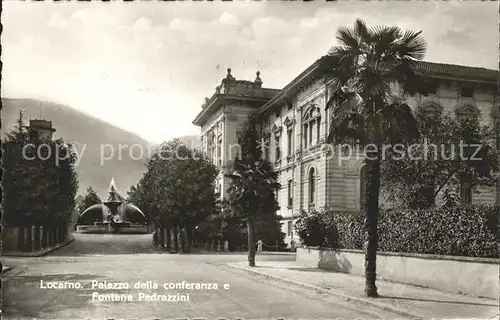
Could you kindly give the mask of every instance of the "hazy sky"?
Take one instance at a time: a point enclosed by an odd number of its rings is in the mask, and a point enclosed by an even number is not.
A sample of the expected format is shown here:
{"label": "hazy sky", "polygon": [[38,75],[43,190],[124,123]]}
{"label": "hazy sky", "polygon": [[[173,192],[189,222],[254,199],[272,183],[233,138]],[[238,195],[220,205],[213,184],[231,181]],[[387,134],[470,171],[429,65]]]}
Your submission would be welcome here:
{"label": "hazy sky", "polygon": [[260,69],[264,87],[281,88],[334,45],[336,28],[341,25],[352,25],[358,16],[370,24],[398,25],[404,29],[422,30],[429,46],[426,60],[494,68],[498,68],[498,4],[494,2],[423,2],[403,3],[389,2],[291,3],[263,2],[241,3],[194,2],[78,3],[29,2],[5,1],[3,12],[3,97],[34,98],[66,104],[136,133],[152,142],[159,142],[176,136],[199,133],[199,129],[191,124],[206,96],[211,96],[230,66],[236,79],[254,80],[255,72]]}

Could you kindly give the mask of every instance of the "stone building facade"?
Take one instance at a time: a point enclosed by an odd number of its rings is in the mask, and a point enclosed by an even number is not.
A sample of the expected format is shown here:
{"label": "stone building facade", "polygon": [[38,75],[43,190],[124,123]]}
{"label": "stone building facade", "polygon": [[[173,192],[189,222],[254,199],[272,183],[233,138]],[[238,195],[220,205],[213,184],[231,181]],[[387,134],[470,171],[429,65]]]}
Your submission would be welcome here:
{"label": "stone building facade", "polygon": [[[318,70],[318,60],[280,90],[263,88],[259,73],[253,82],[236,80],[228,68],[228,75],[216,89],[216,93],[206,101],[193,123],[201,128],[202,148],[221,169],[217,185],[224,198],[229,181],[224,179],[223,174],[231,169],[232,161],[238,154],[236,147],[238,134],[250,114],[257,114],[260,122],[260,130],[266,146],[264,156],[274,163],[282,186],[277,195],[281,208],[279,214],[283,216],[283,232],[287,233],[286,241],[299,238],[293,231],[293,223],[302,210],[323,209],[350,211],[360,210],[364,204],[364,174],[363,155],[344,159],[330,155],[325,141],[330,125],[330,110],[325,109],[328,98],[328,84]],[[406,100],[414,112],[432,112],[438,109],[461,116],[480,114],[483,123],[496,127],[498,141],[500,129],[500,109],[497,97],[499,74],[497,70],[426,62],[420,62],[418,66],[418,72],[433,80],[435,90],[426,96],[417,96]],[[462,190],[462,197],[468,201],[500,204],[500,184],[493,188],[483,188],[479,194],[473,194],[468,190]]]}

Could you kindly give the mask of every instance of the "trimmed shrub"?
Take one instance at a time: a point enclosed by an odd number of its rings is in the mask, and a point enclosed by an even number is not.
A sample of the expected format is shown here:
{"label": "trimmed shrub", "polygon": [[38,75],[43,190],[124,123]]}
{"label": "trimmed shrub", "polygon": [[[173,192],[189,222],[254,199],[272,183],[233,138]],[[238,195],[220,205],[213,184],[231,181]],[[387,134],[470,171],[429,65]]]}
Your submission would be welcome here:
{"label": "trimmed shrub", "polygon": [[[380,209],[379,214],[379,251],[476,257],[493,258],[499,258],[498,245],[498,213],[499,207],[485,204],[475,204],[455,207],[444,207],[430,210],[401,208],[393,209]],[[364,214],[360,212],[334,212],[328,211],[323,213],[314,212],[308,215],[304,214],[304,221],[297,230],[299,235],[306,245],[315,246],[328,246],[334,248],[357,249],[364,249]],[[323,227],[317,225],[322,223]],[[314,243],[309,245],[308,241]]]}
{"label": "trimmed shrub", "polygon": [[326,227],[324,221],[324,214],[320,212],[313,210],[314,211],[307,212],[303,211],[297,220],[294,226],[295,230],[299,236],[303,244],[310,246],[324,246],[327,244],[326,237]]}

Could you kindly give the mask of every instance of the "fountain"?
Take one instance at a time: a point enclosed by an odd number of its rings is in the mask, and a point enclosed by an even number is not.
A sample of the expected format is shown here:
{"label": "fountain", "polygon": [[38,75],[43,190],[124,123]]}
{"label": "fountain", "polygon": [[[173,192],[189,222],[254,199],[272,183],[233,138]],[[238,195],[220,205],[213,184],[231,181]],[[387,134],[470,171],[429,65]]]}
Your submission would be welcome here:
{"label": "fountain", "polygon": [[77,222],[77,232],[94,233],[148,233],[147,221],[146,217],[139,208],[132,204],[127,202],[118,192],[116,187],[114,178],[112,178],[109,186],[107,199],[100,204],[93,205],[84,210],[80,215]]}

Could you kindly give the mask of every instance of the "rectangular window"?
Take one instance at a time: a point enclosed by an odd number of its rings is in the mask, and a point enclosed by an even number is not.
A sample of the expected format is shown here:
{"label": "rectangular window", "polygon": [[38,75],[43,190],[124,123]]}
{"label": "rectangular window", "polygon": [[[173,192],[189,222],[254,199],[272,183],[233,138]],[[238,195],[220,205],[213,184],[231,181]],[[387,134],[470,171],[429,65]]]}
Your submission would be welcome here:
{"label": "rectangular window", "polygon": [[293,229],[293,223],[291,220],[287,222],[287,235],[290,236],[292,235]]}
{"label": "rectangular window", "polygon": [[281,115],[281,107],[279,107],[276,109],[276,113],[275,113],[277,120]]}
{"label": "rectangular window", "polygon": [[219,140],[217,146],[217,163],[219,166],[222,165],[222,140]]}
{"label": "rectangular window", "polygon": [[303,129],[304,135],[304,149],[307,149],[308,145],[308,126],[306,123],[304,126],[304,131]]}
{"label": "rectangular window", "polygon": [[317,120],[317,128],[316,126],[317,131],[316,134],[317,138],[317,142],[318,144],[320,140],[321,126],[321,117],[318,117]]}
{"label": "rectangular window", "polygon": [[280,141],[280,137],[278,134],[275,138],[275,144],[276,142],[275,149],[275,156],[277,162],[281,157]]}
{"label": "rectangular window", "polygon": [[315,203],[316,189],[316,180],[314,174],[314,170],[310,176],[309,183],[309,203],[311,204]]}
{"label": "rectangular window", "polygon": [[288,205],[289,207],[293,206],[293,182],[294,181],[290,180],[288,182]]}
{"label": "rectangular window", "polygon": [[431,94],[437,94],[438,86],[438,84],[436,83],[431,83],[431,84],[428,89],[428,93]]}
{"label": "rectangular window", "polygon": [[293,106],[293,105],[290,101],[287,105],[287,107],[288,111],[292,110]]}
{"label": "rectangular window", "polygon": [[264,142],[264,157],[267,161],[268,160],[270,159],[269,154],[269,150],[270,146],[269,143],[270,145],[269,139],[265,139]]}
{"label": "rectangular window", "polygon": [[217,159],[216,152],[216,148],[217,147],[213,146],[211,152],[211,160],[214,165],[218,164],[216,163]]}
{"label": "rectangular window", "polygon": [[313,145],[313,141],[314,125],[314,121],[312,122],[310,122],[309,127],[310,131],[309,136],[309,145],[311,146]]}
{"label": "rectangular window", "polygon": [[425,93],[424,92],[424,96],[428,96],[430,94],[437,94],[438,88],[438,83],[436,80],[430,79],[424,84],[426,84],[426,88],[424,88],[428,91]]}
{"label": "rectangular window", "polygon": [[290,156],[292,155],[293,143],[293,130],[288,130],[287,133],[287,150],[288,156]]}
{"label": "rectangular window", "polygon": [[473,98],[474,93],[474,89],[469,87],[462,87],[461,89],[460,96],[466,98]]}

